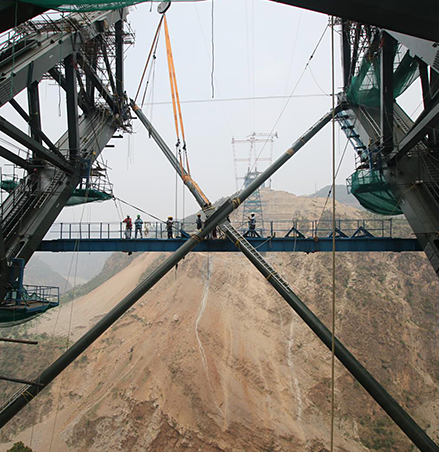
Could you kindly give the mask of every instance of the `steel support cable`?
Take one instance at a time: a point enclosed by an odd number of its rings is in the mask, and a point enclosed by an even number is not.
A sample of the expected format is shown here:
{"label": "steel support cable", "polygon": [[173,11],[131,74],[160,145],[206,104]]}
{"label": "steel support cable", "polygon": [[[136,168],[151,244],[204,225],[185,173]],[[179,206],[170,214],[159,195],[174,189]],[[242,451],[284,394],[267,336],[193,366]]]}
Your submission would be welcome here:
{"label": "steel support cable", "polygon": [[[324,206],[323,206],[321,214],[316,224],[316,230],[317,230],[319,226],[325,211],[330,195],[331,197],[332,191],[332,184],[331,187],[326,197]],[[335,178],[337,178],[347,150],[347,148],[350,142],[347,138],[343,152],[338,165],[336,173]],[[354,127],[355,125],[357,120],[357,116],[354,122]]]}
{"label": "steel support cable", "polygon": [[[249,244],[249,247],[241,246],[227,233],[228,238],[235,244],[286,301],[331,351],[334,343],[334,354],[344,366],[410,439],[422,452],[439,452],[439,448],[429,437],[379,383],[349,351],[330,331],[294,292],[288,284],[280,277],[272,277],[272,271],[259,253]],[[257,189],[293,156],[337,114],[343,109],[344,105],[338,105],[335,110],[330,112],[323,117],[303,135],[282,155],[234,198],[230,198],[213,213],[205,223],[203,231],[207,228],[210,233],[213,226],[222,222],[226,231],[229,221],[222,221],[228,218],[229,214],[236,209]],[[132,102],[133,109],[141,121],[149,131],[170,162],[178,173],[178,164],[172,160],[172,153],[139,108]],[[199,203],[200,196],[195,190],[190,190]]]}
{"label": "steel support cable", "polygon": [[153,100],[154,98],[153,93],[154,95],[155,79],[156,58],[157,46],[158,48],[159,39],[157,39],[155,47],[153,54],[153,59],[147,80],[142,98],[141,104],[142,106],[145,104],[145,100],[150,82],[151,78],[152,80],[151,84],[152,88],[148,91],[151,91],[149,95],[151,100],[150,105],[151,103],[151,112],[154,104]]}
{"label": "steel support cable", "polygon": [[[327,24],[315,47],[308,60],[291,93],[288,97],[283,108],[282,109],[278,117],[273,126],[268,138],[265,141],[253,164],[251,171],[253,171],[258,162],[258,161],[270,138],[273,134],[276,127],[283,115],[290,101],[294,94],[294,93],[303,77],[313,58],[325,35],[328,28],[328,24]],[[242,183],[241,190],[244,185],[244,183]]]}
{"label": "steel support cable", "polygon": [[[142,209],[127,202],[119,198],[113,196],[113,199],[118,201],[131,207],[135,209],[156,220],[161,223],[166,224],[166,221],[163,220],[147,212]],[[173,226],[173,230],[174,229],[178,231],[179,230],[177,226]]]}
{"label": "steel support cable", "polygon": [[[61,378],[58,397],[58,402],[56,406],[56,409],[53,426],[50,439],[49,452],[51,452],[54,438],[57,421],[60,405],[61,395],[64,385],[64,373]],[[75,253],[76,255],[76,261],[74,271],[74,278],[73,291],[76,285],[76,284],[79,255],[78,252],[82,234],[80,233],[78,238],[76,238],[75,243],[75,250],[69,267],[68,278],[69,279],[73,264],[75,260]],[[70,338],[72,326],[73,310],[73,299],[70,302],[70,309],[67,336],[66,351],[70,344]],[[85,194],[85,202],[82,209],[79,225],[80,223],[80,229],[82,223],[86,207],[87,200],[89,196],[90,188],[87,188]]]}
{"label": "steel support cable", "polygon": [[164,16],[162,16],[160,20],[154,36],[154,37],[145,65],[137,91],[135,96],[135,100],[137,100],[137,98],[140,92],[141,88],[151,57],[153,54],[154,47],[156,47],[156,43],[158,42],[159,33],[163,22]]}
{"label": "steel support cable", "polygon": [[334,16],[331,16],[331,62],[332,98],[332,235],[332,314],[331,349],[331,418],[330,441],[330,451],[333,452],[334,448],[334,432],[335,410],[335,335],[336,299],[335,295],[336,285],[336,243],[335,239],[336,225],[336,202],[335,198],[336,184],[336,156],[335,133],[335,71],[334,32]]}

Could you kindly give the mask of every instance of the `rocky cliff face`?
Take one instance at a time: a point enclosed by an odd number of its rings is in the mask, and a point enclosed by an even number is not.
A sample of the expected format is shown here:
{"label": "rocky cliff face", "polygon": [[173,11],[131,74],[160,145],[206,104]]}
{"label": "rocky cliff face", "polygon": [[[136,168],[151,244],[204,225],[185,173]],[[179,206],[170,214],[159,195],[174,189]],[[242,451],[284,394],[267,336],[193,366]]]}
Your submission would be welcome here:
{"label": "rocky cliff face", "polygon": [[[7,450],[13,440],[21,440],[37,451],[196,451],[301,451],[320,452],[329,450],[331,354],[242,255],[193,253],[159,283],[55,382],[49,392],[34,400],[13,424],[3,430],[1,450]],[[339,254],[337,258],[337,336],[434,439],[439,439],[439,352],[437,332],[439,283],[423,254]],[[336,364],[336,451],[412,451],[411,444],[344,368]],[[53,331],[56,323],[59,336],[70,330],[72,341],[130,291],[148,269],[159,263],[163,256],[143,254],[134,258],[133,263],[87,295],[49,316],[38,325],[39,331]],[[331,313],[331,255],[274,254],[267,257],[313,311],[329,326]],[[296,197],[287,193],[266,191],[264,196],[273,215],[278,211],[315,218],[319,216],[325,199]],[[350,207],[340,206],[339,215],[360,218],[363,214]],[[35,428],[24,421],[32,410],[38,412]]]}

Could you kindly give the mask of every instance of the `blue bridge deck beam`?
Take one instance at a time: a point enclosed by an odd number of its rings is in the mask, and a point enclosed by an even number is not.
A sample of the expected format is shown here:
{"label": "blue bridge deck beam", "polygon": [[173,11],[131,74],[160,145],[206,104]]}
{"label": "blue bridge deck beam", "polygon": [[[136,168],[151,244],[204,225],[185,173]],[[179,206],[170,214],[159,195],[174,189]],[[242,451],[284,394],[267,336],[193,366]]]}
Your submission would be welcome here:
{"label": "blue bridge deck beam", "polygon": [[[80,240],[70,239],[47,240],[43,241],[37,251],[48,252],[72,252],[76,251],[83,252],[175,252],[187,239],[183,238],[169,239],[147,239],[84,239]],[[383,238],[357,237],[355,238],[336,238],[336,251],[341,252],[402,252],[423,251],[417,240],[412,238]],[[270,239],[264,238],[247,239],[260,252],[303,252],[308,253],[332,251],[332,238],[321,238],[317,240],[310,238],[274,238]],[[229,240],[205,240],[192,251],[199,252],[240,252]]]}

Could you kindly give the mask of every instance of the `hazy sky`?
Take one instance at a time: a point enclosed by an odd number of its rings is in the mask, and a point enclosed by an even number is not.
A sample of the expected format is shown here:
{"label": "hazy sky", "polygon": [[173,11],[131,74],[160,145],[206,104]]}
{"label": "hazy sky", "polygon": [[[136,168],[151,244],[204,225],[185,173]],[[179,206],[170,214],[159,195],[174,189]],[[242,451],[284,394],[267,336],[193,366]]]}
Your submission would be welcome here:
{"label": "hazy sky", "polygon": [[[329,27],[305,73],[305,66],[329,22],[327,16],[265,0],[214,0],[214,61],[215,99],[211,99],[211,62],[212,1],[173,4],[167,13],[182,107],[192,175],[212,201],[235,192],[235,177],[231,140],[244,138],[253,132],[261,133],[278,132],[274,147],[274,158],[278,157],[304,132],[331,108],[331,44]],[[115,195],[161,218],[175,213],[175,175],[170,165],[136,119],[133,123],[134,134],[111,142],[116,148],[104,149],[103,159],[111,169],[109,173]],[[331,128],[329,124],[287,164],[273,178],[272,188],[307,195],[331,183]],[[157,4],[146,3],[132,8],[128,18],[135,35],[135,44],[127,49],[125,61],[126,90],[130,97],[134,97],[148,52],[160,17],[156,10]],[[144,111],[173,150],[176,142],[170,92],[164,36],[162,32],[157,54],[154,84],[149,85],[147,98],[156,104],[144,106]],[[55,141],[66,124],[64,95],[52,81],[41,84],[42,117],[44,130]],[[119,221],[113,201],[104,203],[65,209],[60,218],[67,221]],[[339,174],[338,183],[342,183],[354,171],[354,151],[348,148]],[[336,90],[342,88],[339,34],[335,38]],[[190,194],[186,192],[184,214],[194,212],[197,207]],[[337,157],[341,156],[346,140],[337,127]],[[182,185],[178,182],[178,216],[183,214]],[[1,112],[10,119],[18,117],[7,105]],[[136,215],[135,209],[123,207],[123,214]],[[291,96],[292,98],[256,99],[260,97]],[[18,99],[26,107],[26,97],[22,94]],[[234,98],[256,98],[252,100],[229,100]],[[247,145],[240,145],[239,149],[243,154]],[[61,117],[57,110],[61,102]],[[268,156],[268,146],[262,156]]]}

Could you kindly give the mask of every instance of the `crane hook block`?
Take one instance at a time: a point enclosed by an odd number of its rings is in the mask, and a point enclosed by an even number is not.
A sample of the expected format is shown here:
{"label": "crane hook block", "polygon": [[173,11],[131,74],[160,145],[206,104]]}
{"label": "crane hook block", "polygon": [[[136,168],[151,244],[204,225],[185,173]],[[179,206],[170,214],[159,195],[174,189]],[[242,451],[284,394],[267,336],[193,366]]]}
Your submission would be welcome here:
{"label": "crane hook block", "polygon": [[160,14],[164,14],[167,12],[171,5],[171,1],[164,1],[160,3],[157,8],[157,12]]}

